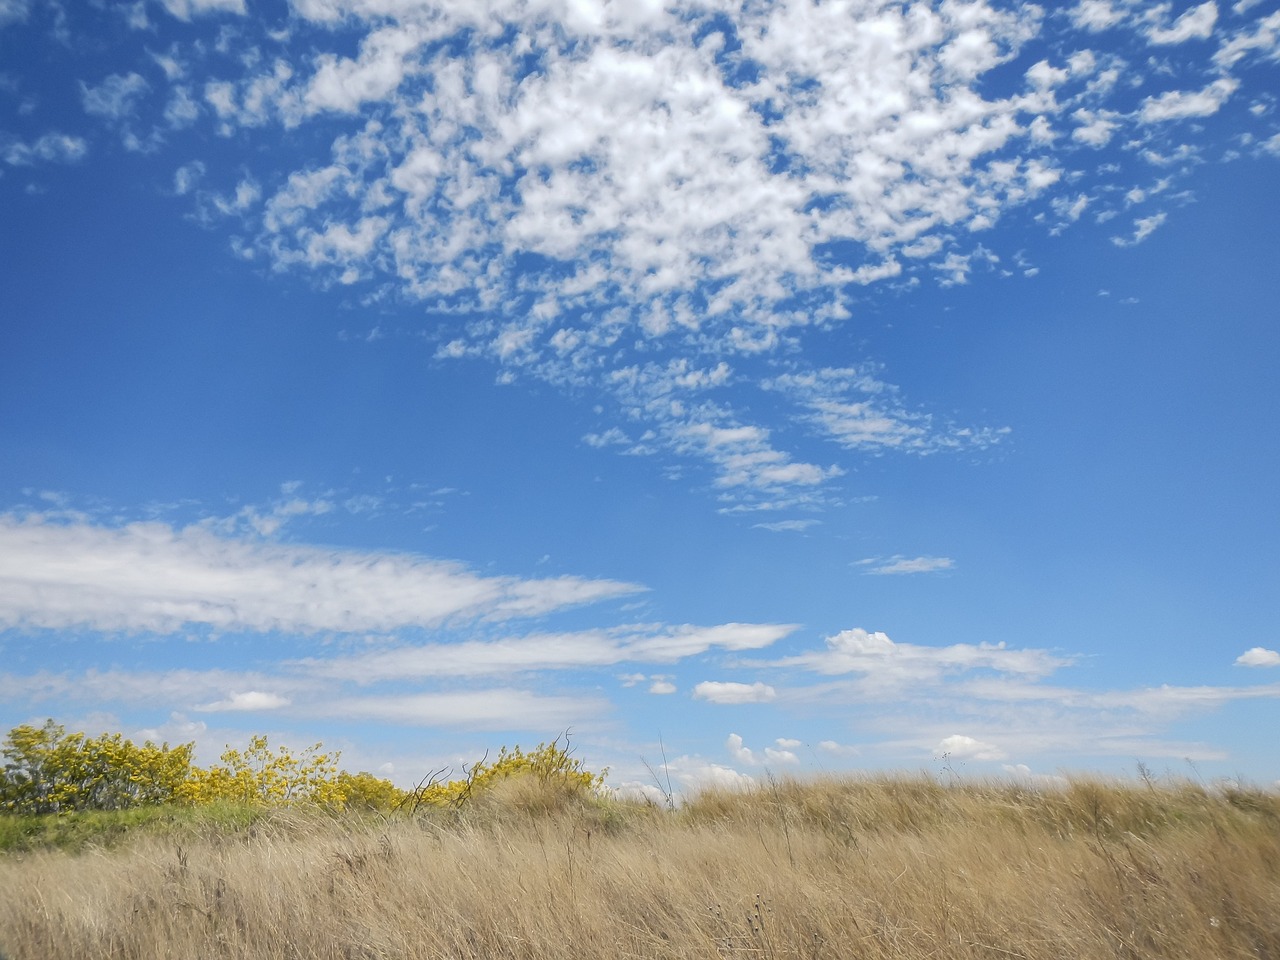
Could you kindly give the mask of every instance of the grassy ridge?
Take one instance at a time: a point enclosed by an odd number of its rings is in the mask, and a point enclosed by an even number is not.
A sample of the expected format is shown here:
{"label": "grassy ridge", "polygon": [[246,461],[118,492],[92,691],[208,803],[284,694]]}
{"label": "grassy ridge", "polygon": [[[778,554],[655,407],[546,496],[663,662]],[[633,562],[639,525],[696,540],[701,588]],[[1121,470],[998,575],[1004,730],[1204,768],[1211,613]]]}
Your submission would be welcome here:
{"label": "grassy ridge", "polygon": [[1045,958],[1280,958],[1280,795],[1266,791],[1079,780],[1059,789],[1032,790],[1008,784],[942,784],[924,777],[769,782],[747,793],[704,793],[674,812],[607,800],[530,777],[509,780],[469,808],[390,818],[287,809],[258,810],[249,821],[224,810],[209,819],[157,818],[113,837],[109,847],[79,841],[77,851],[25,848],[0,857],[0,948],[13,960],[131,958],[527,958]]}

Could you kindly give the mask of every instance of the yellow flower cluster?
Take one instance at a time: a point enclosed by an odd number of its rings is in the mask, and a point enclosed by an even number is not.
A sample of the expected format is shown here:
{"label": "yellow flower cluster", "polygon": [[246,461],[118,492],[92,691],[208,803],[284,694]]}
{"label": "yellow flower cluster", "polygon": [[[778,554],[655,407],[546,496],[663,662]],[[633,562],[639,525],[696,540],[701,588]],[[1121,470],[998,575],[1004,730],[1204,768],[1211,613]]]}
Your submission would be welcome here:
{"label": "yellow flower cluster", "polygon": [[533,779],[563,791],[593,793],[601,789],[607,771],[592,774],[570,750],[567,738],[541,744],[531,752],[503,747],[493,761],[486,758],[464,770],[466,777],[445,781],[445,770],[423,781],[412,791],[403,791],[388,780],[363,772],[353,774],[339,769],[339,753],[323,752],[320,742],[296,754],[285,746],[273,748],[265,736],[253,736],[245,750],[228,748],[217,764],[203,769],[192,764],[194,742],[177,746],[132,743],[117,733],[90,738],[49,720],[41,727],[22,725],[11,730],[3,745],[4,768],[0,773],[0,811],[25,814],[55,813],[80,810],[112,810],[169,803],[197,805],[223,802],[256,805],[311,803],[339,809],[387,810],[461,806],[500,782],[519,778]]}

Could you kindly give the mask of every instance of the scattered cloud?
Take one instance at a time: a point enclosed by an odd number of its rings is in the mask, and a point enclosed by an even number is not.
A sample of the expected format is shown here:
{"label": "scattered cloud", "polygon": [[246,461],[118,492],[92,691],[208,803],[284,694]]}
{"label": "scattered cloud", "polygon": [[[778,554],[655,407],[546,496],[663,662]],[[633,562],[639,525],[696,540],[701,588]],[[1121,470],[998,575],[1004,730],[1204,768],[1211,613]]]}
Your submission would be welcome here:
{"label": "scattered cloud", "polygon": [[989,743],[964,735],[957,734],[946,737],[933,749],[936,756],[961,760],[997,761],[1005,759],[1007,755],[1003,750]]}
{"label": "scattered cloud", "polygon": [[138,99],[151,87],[140,74],[132,73],[125,74],[112,74],[96,85],[90,86],[81,82],[81,98],[84,109],[89,114],[110,119],[121,119],[135,113]]}
{"label": "scattered cloud", "polygon": [[211,14],[224,13],[242,15],[246,13],[245,0],[159,0],[170,14],[180,20],[187,21],[195,17]]}
{"label": "scattered cloud", "polygon": [[1118,10],[1110,0],[1082,0],[1067,13],[1076,27],[1093,32],[1097,32],[1114,27],[1122,23],[1129,15],[1122,9]]}
{"label": "scattered cloud", "polygon": [[0,29],[10,24],[23,22],[27,19],[31,6],[31,0],[0,0]]}
{"label": "scattered cloud", "polygon": [[776,741],[777,747],[766,747],[763,752],[754,751],[744,745],[743,737],[735,733],[731,733],[726,740],[725,747],[735,762],[749,766],[775,764],[799,764],[799,758],[790,747],[796,745],[796,742],[781,738]]}
{"label": "scattered cloud", "polygon": [[753,527],[774,532],[802,532],[820,524],[819,520],[808,518],[771,522],[753,523]]}
{"label": "scattered cloud", "polygon": [[1152,22],[1147,32],[1148,42],[1157,45],[1171,45],[1180,44],[1192,39],[1207,39],[1211,36],[1218,17],[1218,7],[1214,0],[1207,1],[1184,12],[1167,28],[1159,26],[1157,21],[1163,20],[1170,8],[1168,3],[1160,4],[1153,8],[1148,15]]}
{"label": "scattered cloud", "polygon": [[84,158],[88,152],[88,143],[82,138],[55,132],[51,132],[41,136],[33,142],[0,139],[0,154],[10,166],[29,166],[39,162],[76,163]]}
{"label": "scattered cloud", "polygon": [[1144,241],[1167,220],[1167,213],[1161,212],[1148,217],[1134,220],[1135,229],[1132,236],[1127,238],[1116,236],[1112,236],[1112,242],[1116,245],[1121,247],[1134,246]]}
{"label": "scattered cloud", "polygon": [[1060,657],[1043,650],[1010,648],[1003,643],[961,644],[938,647],[893,642],[884,632],[870,632],[861,628],[852,628],[826,638],[826,650],[803,653],[772,662],[776,667],[795,667],[829,675],[857,673],[865,675],[883,688],[887,695],[895,695],[903,684],[922,681],[936,681],[946,675],[982,670],[1033,678],[1043,677],[1072,662],[1070,658]]}
{"label": "scattered cloud", "polygon": [[899,555],[889,558],[869,558],[857,561],[857,565],[866,566],[864,573],[868,575],[899,575],[937,572],[952,569],[955,563],[951,558],[924,556],[913,558],[907,558]]}
{"label": "scattered cloud", "polygon": [[1267,667],[1280,666],[1280,652],[1260,647],[1253,647],[1238,657],[1235,662],[1238,665],[1250,667]]}
{"label": "scattered cloud", "polygon": [[693,691],[694,698],[706,700],[713,703],[730,705],[754,703],[766,703],[775,700],[778,695],[773,687],[762,682],[749,683],[706,681],[697,684]]}
{"label": "scattered cloud", "polygon": [[1170,91],[1143,101],[1140,113],[1143,122],[1150,123],[1209,116],[1217,112],[1240,84],[1233,78],[1220,78],[1197,92]]}

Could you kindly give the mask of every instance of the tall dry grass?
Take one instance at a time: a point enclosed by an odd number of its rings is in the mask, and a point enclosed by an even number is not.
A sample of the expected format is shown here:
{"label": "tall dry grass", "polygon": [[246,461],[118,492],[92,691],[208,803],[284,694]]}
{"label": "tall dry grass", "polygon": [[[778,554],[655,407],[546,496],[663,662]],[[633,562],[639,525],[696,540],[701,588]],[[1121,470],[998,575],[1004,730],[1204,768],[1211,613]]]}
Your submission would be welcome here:
{"label": "tall dry grass", "polygon": [[239,828],[209,827],[140,836],[110,850],[28,852],[0,857],[0,947],[13,960],[272,958],[629,958],[1105,958],[1280,958],[1280,797],[1270,792],[1079,781],[1061,789],[1031,790],[1005,784],[943,784],[921,777],[767,783],[751,793],[706,793],[674,812],[566,795],[534,782],[516,782],[460,814],[385,821],[282,812]]}

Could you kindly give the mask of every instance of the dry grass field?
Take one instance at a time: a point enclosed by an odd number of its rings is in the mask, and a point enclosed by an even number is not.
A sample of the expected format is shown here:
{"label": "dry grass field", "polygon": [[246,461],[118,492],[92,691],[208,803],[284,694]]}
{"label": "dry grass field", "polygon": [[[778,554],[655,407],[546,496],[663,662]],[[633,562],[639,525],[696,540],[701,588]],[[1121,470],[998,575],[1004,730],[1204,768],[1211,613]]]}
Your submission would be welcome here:
{"label": "dry grass field", "polygon": [[921,776],[766,783],[751,793],[703,794],[674,811],[591,798],[528,778],[515,780],[466,809],[387,818],[283,809],[240,820],[160,819],[103,847],[12,850],[0,855],[0,949],[12,960],[274,960],[642,958],[1027,958],[1031,960],[1280,958],[1280,796],[1271,791],[1080,780],[1059,788],[1031,789],[1010,784],[943,783]]}

